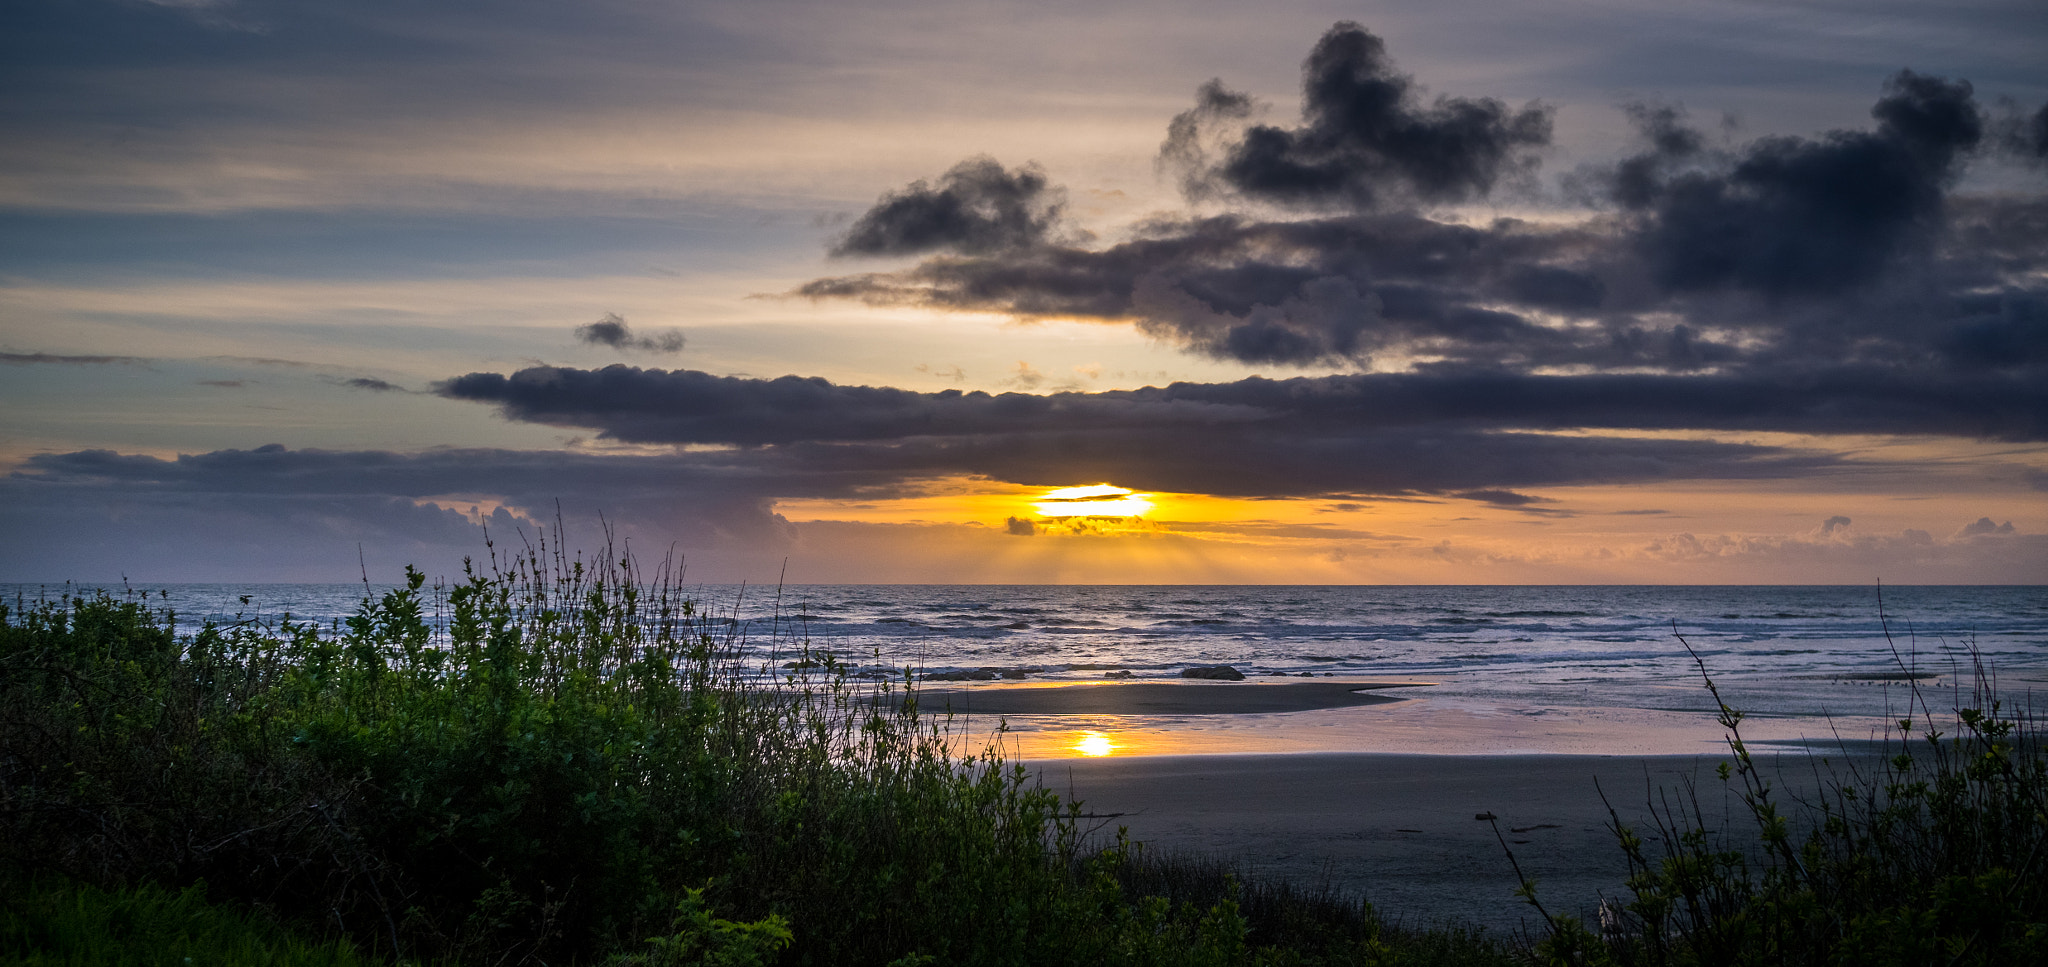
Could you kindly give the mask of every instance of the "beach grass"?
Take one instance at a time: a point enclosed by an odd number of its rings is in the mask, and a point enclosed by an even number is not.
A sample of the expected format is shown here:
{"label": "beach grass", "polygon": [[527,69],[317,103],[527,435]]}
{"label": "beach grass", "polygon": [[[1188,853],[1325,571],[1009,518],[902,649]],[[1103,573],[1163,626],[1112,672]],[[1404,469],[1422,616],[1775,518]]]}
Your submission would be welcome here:
{"label": "beach grass", "polygon": [[[1702,658],[1681,638],[1714,700],[1730,757],[1719,766],[1719,779],[1742,803],[1733,828],[1714,821],[1695,788],[1664,790],[1646,828],[1634,828],[1610,808],[1610,827],[1629,871],[1625,893],[1603,903],[1596,928],[1543,911],[1549,933],[1532,953],[1546,963],[1602,965],[1991,965],[2048,963],[2048,746],[2030,706],[2009,706],[1977,649],[1969,646],[1971,688],[1960,690],[1946,708],[1929,701],[1910,653],[1891,643],[1910,696],[1872,769],[1814,761],[1818,793],[1798,800],[1782,796],[1742,736],[1743,713],[1727,704]],[[1534,884],[1524,880],[1522,896],[1542,910]]]}

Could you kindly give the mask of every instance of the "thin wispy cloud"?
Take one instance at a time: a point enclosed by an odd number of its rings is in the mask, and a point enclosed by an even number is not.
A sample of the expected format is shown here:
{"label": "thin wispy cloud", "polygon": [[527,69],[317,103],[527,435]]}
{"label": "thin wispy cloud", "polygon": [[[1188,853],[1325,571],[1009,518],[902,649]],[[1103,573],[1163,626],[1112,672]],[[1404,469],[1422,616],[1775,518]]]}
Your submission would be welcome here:
{"label": "thin wispy cloud", "polygon": [[597,321],[577,327],[573,332],[579,342],[589,345],[602,346],[619,350],[666,354],[679,353],[685,348],[686,340],[682,333],[672,330],[650,335],[642,335],[634,332],[623,317],[613,313],[607,313]]}
{"label": "thin wispy cloud", "polygon": [[93,366],[122,364],[129,365],[150,363],[155,360],[143,357],[115,355],[0,352],[0,364],[27,366],[32,365]]}
{"label": "thin wispy cloud", "polygon": [[371,377],[355,377],[342,380],[342,384],[351,388],[375,392],[406,392],[403,387],[383,380]]}

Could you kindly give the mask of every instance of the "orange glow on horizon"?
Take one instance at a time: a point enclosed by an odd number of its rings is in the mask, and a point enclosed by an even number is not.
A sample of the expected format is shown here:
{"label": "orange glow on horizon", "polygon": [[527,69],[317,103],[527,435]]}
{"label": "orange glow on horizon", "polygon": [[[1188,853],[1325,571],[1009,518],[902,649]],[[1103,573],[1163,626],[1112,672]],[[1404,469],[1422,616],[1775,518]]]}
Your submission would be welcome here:
{"label": "orange glow on horizon", "polygon": [[[1810,583],[1822,579],[1851,584],[1864,572],[1901,569],[1943,577],[1977,545],[1957,529],[1985,515],[1989,497],[1999,497],[1995,521],[2012,518],[2022,534],[2007,541],[2014,567],[2038,569],[2038,558],[2026,560],[2030,510],[2037,519],[2048,498],[2015,501],[1993,481],[1969,480],[1959,454],[1909,440],[1882,451],[1904,462],[1919,458],[1927,467],[1889,499],[1847,502],[1838,490],[1795,483],[1761,490],[1747,481],[1673,482],[1647,497],[1640,487],[1606,485],[1535,487],[1520,502],[1466,494],[1266,498],[1169,492],[1138,493],[1106,483],[1064,488],[959,476],[924,481],[915,492],[864,499],[778,499],[775,511],[805,530],[802,580],[819,583],[1402,584]],[[1150,505],[1142,516],[1111,516],[1096,504],[1137,498]],[[1853,527],[1823,528],[1835,516],[1853,517]]]}
{"label": "orange glow on horizon", "polygon": [[1153,526],[1133,529],[1128,533],[1150,533],[1166,523],[1215,524],[1274,517],[1309,520],[1324,501],[1259,501],[1195,494],[1151,492],[1136,493],[1106,484],[1050,490],[967,478],[934,481],[925,493],[868,501],[827,498],[795,498],[776,501],[776,510],[793,521],[840,520],[876,524],[972,524],[1001,530],[1009,517],[1046,520],[1084,520],[1091,515],[1109,518],[1126,515],[1071,512],[1064,508],[1058,517],[1039,513],[1034,504],[1051,502],[1047,498],[1075,491],[1099,490],[1101,500],[1140,498],[1147,506],[1141,518]]}

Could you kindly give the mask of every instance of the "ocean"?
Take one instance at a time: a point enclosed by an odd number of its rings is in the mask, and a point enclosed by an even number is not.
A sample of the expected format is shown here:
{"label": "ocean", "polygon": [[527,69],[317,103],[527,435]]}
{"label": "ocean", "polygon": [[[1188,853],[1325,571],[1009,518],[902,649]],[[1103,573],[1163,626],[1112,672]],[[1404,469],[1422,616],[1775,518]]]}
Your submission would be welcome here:
{"label": "ocean", "polygon": [[[1254,682],[1306,677],[1431,685],[1396,691],[1414,711],[1383,714],[1380,708],[1237,718],[1228,741],[1186,742],[1189,731],[1222,731],[1199,717],[1102,717],[1085,725],[1181,739],[1153,743],[1148,751],[1300,751],[1365,748],[1381,751],[1681,751],[1719,738],[1695,653],[1729,702],[1776,739],[1864,736],[1917,702],[1952,705],[1965,698],[1980,665],[1996,676],[2007,702],[2026,705],[2033,689],[2048,689],[2048,589],[2041,586],[1587,586],[834,586],[748,587],[708,585],[690,589],[705,612],[736,622],[764,676],[779,676],[795,639],[831,651],[866,680],[991,675],[986,687],[1118,679],[1181,682],[1184,668],[1228,664]],[[365,585],[176,585],[148,586],[151,600],[176,609],[182,624],[275,619],[284,614],[329,623],[356,610]],[[0,593],[9,602],[63,593],[63,586],[4,585]],[[1010,729],[1026,734],[1074,724],[1021,721]],[[1338,728],[1303,739],[1305,721]],[[1675,741],[1660,731],[1674,726],[1699,737]]]}

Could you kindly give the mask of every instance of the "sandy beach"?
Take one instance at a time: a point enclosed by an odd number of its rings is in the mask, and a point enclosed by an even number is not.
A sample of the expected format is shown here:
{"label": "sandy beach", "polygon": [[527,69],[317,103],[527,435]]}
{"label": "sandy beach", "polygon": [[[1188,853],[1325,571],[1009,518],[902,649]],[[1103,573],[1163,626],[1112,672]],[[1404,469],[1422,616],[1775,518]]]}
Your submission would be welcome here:
{"label": "sandy beach", "polygon": [[[1410,924],[1455,921],[1504,930],[1541,926],[1536,913],[1513,895],[1517,883],[1492,823],[1474,818],[1490,812],[1550,911],[1592,916],[1600,897],[1623,895],[1624,867],[1600,793],[1604,791],[1623,820],[1648,834],[1649,802],[1657,789],[1677,794],[1688,781],[1696,786],[1712,827],[1732,828],[1745,846],[1756,839],[1739,802],[1725,795],[1715,770],[1721,756],[1472,755],[1316,754],[1151,756],[1042,760],[1030,764],[1045,785],[1081,801],[1098,836],[1111,839],[1120,825],[1154,850],[1195,852],[1238,864],[1249,874],[1331,885],[1364,896],[1390,917]],[[1782,797],[1814,788],[1815,757],[1789,754],[1763,757]]]}
{"label": "sandy beach", "polygon": [[[1449,700],[1419,682],[1249,681],[991,685],[925,690],[920,702],[951,709],[979,728],[1004,723],[1003,741],[1049,787],[1082,802],[1095,835],[1108,841],[1121,826],[1153,850],[1193,852],[1240,865],[1247,874],[1331,885],[1365,897],[1394,919],[1410,923],[1460,922],[1506,931],[1539,925],[1537,913],[1513,895],[1517,882],[1494,825],[1474,817],[1491,814],[1550,911],[1592,917],[1601,896],[1621,896],[1626,871],[1609,825],[1608,802],[1623,821],[1648,834],[1652,798],[1696,788],[1711,827],[1732,829],[1740,846],[1755,842],[1745,813],[1714,772],[1727,755],[1718,726],[1698,713],[1592,708],[1486,708]],[[1757,749],[1781,797],[1802,795],[1818,786],[1814,768],[1846,758],[1833,742],[1799,722],[1760,720],[1744,724]]]}

